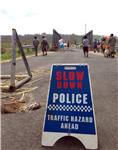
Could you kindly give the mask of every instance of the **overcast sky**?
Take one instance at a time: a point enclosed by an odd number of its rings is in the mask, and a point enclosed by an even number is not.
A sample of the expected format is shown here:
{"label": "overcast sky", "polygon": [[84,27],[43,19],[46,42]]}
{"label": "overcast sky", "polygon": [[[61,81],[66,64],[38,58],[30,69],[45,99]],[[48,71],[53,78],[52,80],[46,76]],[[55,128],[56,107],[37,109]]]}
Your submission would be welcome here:
{"label": "overcast sky", "polygon": [[6,35],[11,34],[11,29],[15,27],[19,35],[20,34],[36,34],[36,33],[40,34],[44,32],[48,33],[52,33],[53,28],[57,30],[59,33],[64,34],[70,34],[75,33],[73,34],[83,35],[85,32],[85,24],[87,25],[86,32],[93,30],[94,34],[104,35],[108,35],[112,33],[114,33],[114,35],[118,36],[118,0],[0,0],[0,35]]}

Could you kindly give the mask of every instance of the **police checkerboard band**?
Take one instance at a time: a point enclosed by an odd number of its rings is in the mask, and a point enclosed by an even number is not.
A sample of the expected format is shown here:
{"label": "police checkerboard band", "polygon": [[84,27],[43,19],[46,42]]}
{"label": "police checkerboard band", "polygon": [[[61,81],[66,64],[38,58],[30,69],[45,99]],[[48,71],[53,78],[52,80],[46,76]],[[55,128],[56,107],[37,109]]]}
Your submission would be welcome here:
{"label": "police checkerboard band", "polygon": [[79,106],[75,105],[63,105],[53,104],[51,105],[52,104],[48,105],[48,110],[51,111],[68,111],[81,112],[91,112],[92,111],[92,107],[88,106],[84,105],[86,106],[80,105],[82,106],[77,105]]}

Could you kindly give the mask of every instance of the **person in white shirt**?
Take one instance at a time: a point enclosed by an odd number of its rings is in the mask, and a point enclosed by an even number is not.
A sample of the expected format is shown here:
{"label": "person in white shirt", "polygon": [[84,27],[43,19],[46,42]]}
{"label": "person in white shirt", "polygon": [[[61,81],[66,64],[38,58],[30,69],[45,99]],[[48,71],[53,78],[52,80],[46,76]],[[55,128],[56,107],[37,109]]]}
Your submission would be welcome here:
{"label": "person in white shirt", "polygon": [[64,43],[62,37],[59,41],[59,47],[60,49],[64,49]]}
{"label": "person in white shirt", "polygon": [[88,53],[89,45],[89,41],[86,35],[85,34],[83,41],[83,48],[84,56],[88,57]]}

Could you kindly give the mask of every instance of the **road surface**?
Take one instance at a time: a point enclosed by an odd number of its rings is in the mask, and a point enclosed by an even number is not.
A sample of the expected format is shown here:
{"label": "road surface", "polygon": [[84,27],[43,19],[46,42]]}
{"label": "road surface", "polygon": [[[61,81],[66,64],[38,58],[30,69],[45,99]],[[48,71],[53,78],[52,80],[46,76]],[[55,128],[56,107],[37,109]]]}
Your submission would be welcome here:
{"label": "road surface", "polygon": [[[1,127],[2,131],[1,148],[3,150],[61,150],[85,150],[84,146],[80,142],[75,139],[69,137],[60,140],[56,143],[54,147],[41,147],[41,137],[42,133],[43,121],[48,90],[50,71],[52,64],[60,63],[64,64],[65,63],[85,63],[89,64],[89,67],[92,85],[94,103],[96,118],[98,135],[99,143],[99,150],[118,150],[118,58],[112,59],[105,58],[100,54],[96,54],[90,53],[88,58],[84,58],[83,54],[81,49],[70,49],[63,52],[56,52],[50,53],[46,56],[30,57],[28,59],[29,64],[31,68],[31,71],[36,73],[32,80],[24,86],[39,86],[33,93],[34,100],[41,103],[41,109],[34,111],[25,113],[3,114],[1,117]],[[25,73],[25,68],[23,64],[22,60],[18,60],[16,70],[17,73]],[[10,74],[10,63],[8,62],[2,64],[2,74]]]}

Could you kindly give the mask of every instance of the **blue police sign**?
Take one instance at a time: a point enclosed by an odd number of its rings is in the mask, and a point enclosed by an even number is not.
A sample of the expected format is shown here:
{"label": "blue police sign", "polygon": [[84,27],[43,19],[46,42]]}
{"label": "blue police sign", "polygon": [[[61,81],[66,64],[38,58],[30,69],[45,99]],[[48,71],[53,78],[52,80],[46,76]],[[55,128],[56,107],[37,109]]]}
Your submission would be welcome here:
{"label": "blue police sign", "polygon": [[43,132],[65,133],[72,134],[96,135],[95,119],[94,114],[93,102],[91,88],[89,77],[88,65],[81,65],[68,64],[64,65],[53,65],[52,68],[51,81],[49,91],[47,106],[47,110],[46,110],[44,126]]}

